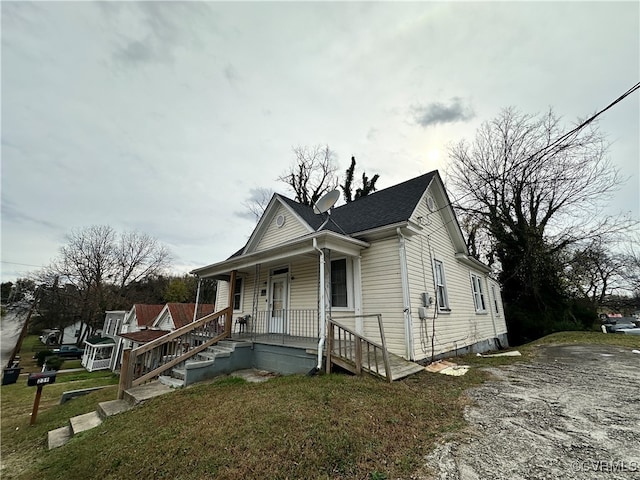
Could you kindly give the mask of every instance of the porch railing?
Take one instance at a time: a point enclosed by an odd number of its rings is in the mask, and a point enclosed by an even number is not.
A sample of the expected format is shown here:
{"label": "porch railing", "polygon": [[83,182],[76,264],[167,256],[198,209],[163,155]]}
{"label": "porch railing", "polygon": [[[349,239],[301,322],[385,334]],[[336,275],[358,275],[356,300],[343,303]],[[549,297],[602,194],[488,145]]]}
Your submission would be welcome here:
{"label": "porch railing", "polygon": [[124,349],[120,375],[118,398],[122,400],[125,390],[149,381],[169,369],[183,362],[221,340],[231,335],[233,309],[231,307],[212,313],[198,320],[134,349]]}
{"label": "porch railing", "polygon": [[254,314],[234,319],[233,334],[241,338],[248,338],[255,341],[260,338],[266,338],[284,343],[289,339],[296,338],[318,339],[320,334],[318,311],[314,309],[295,309],[291,310],[282,310],[260,311]]}
{"label": "porch railing", "polygon": [[105,369],[109,369],[111,360],[110,357],[106,359],[95,359],[97,360],[89,359],[87,362],[82,364],[89,372]]}
{"label": "porch railing", "polygon": [[364,371],[371,373],[384,378],[389,382],[393,381],[389,358],[389,353],[386,347],[386,341],[382,321],[382,315],[369,315],[369,317],[377,317],[381,341],[381,344],[368,339],[333,319],[329,319],[327,323],[328,327],[326,345],[326,371],[330,372],[332,363],[359,375]]}

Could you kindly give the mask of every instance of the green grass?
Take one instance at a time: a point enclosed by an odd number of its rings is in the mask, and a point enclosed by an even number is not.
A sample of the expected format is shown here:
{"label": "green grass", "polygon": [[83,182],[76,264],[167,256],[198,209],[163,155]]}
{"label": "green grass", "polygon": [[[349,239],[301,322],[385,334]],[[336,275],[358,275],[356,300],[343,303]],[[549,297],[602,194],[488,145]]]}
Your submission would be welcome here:
{"label": "green grass", "polygon": [[[22,370],[17,383],[0,387],[1,421],[1,432],[2,436],[1,449],[3,468],[1,478],[10,478],[29,467],[31,459],[41,457],[46,450],[47,432],[68,424],[68,418],[95,410],[97,403],[115,398],[117,390],[118,377],[109,371],[58,373],[54,384],[43,387],[36,423],[30,427],[30,417],[37,388],[27,386],[27,374],[41,371],[33,357],[32,346],[39,342],[37,336],[27,336],[22,344],[20,366]],[[78,397],[62,405],[58,405],[61,396],[64,391],[100,386],[109,385],[109,387],[86,396]],[[68,364],[76,361],[69,361],[62,365],[64,369]]]}
{"label": "green grass", "polygon": [[[12,479],[125,478],[219,479],[252,478],[294,479],[401,478],[423,475],[423,459],[436,440],[464,436],[463,408],[467,401],[463,391],[488,379],[488,373],[473,367],[464,377],[451,377],[423,372],[392,384],[369,378],[335,374],[314,377],[298,376],[279,377],[262,384],[250,384],[239,379],[227,378],[181,390],[149,401],[143,407],[109,418],[100,426],[75,437],[65,446],[52,451],[46,451],[46,431],[65,425],[70,417],[94,410],[98,402],[115,398],[115,386],[71,401],[63,405],[56,405],[61,391],[117,381],[109,374],[68,373],[59,375],[58,383],[45,387],[37,425],[29,427],[29,417],[35,389],[26,387],[22,376],[18,385],[2,386],[2,478]],[[534,355],[538,345],[553,343],[603,343],[638,348],[639,337],[583,332],[555,334],[519,348],[524,357],[481,358],[473,356],[459,357],[458,363],[489,366],[525,361]]]}
{"label": "green grass", "polygon": [[620,334],[604,334],[601,332],[559,332],[544,337],[533,342],[526,347],[530,349],[538,345],[551,344],[594,344],[611,345],[634,348],[640,348],[640,336]]}

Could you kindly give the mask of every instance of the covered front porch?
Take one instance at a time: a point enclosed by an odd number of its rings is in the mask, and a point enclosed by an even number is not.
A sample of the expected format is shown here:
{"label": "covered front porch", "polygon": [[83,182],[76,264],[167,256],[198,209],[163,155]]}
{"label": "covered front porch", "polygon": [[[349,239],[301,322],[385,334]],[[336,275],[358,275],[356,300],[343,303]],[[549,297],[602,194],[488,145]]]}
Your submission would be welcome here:
{"label": "covered front porch", "polygon": [[325,330],[326,320],[331,316],[350,316],[348,325],[356,331],[363,332],[363,324],[358,319],[362,312],[360,252],[369,245],[362,241],[327,231],[311,234],[288,243],[250,253],[237,255],[224,262],[193,271],[199,278],[218,279],[216,309],[232,306],[233,312],[232,336],[236,338],[283,345],[290,344],[316,348]]}
{"label": "covered front porch", "polygon": [[115,341],[109,337],[95,337],[85,340],[85,350],[81,360],[81,364],[87,371],[91,372],[99,370],[104,370],[110,368],[111,359],[115,345]]}

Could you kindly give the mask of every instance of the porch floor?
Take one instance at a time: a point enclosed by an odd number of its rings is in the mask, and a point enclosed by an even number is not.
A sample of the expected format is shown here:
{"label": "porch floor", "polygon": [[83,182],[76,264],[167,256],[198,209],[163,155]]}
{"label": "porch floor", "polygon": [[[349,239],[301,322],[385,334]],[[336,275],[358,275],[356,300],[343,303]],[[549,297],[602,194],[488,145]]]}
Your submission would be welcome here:
{"label": "porch floor", "polygon": [[[233,332],[232,340],[241,340],[252,341],[256,343],[301,348],[317,352],[319,338],[285,335],[276,333],[266,334],[238,333]],[[391,379],[398,380],[421,371],[425,368],[417,363],[409,361],[398,355],[389,352],[389,363],[391,371]],[[383,359],[380,354],[376,360],[371,353],[369,362],[365,357],[367,352],[363,352],[363,365],[370,364],[375,365],[377,359],[377,369],[372,369],[369,373],[383,377],[386,377],[386,371]],[[344,360],[336,362],[344,368],[355,373],[355,367]],[[354,344],[350,348],[355,349]]]}
{"label": "porch floor", "polygon": [[244,333],[233,333],[231,338],[234,340],[241,340],[252,341],[258,343],[308,349],[317,349],[319,338],[297,336],[285,335],[277,333],[260,334]]}

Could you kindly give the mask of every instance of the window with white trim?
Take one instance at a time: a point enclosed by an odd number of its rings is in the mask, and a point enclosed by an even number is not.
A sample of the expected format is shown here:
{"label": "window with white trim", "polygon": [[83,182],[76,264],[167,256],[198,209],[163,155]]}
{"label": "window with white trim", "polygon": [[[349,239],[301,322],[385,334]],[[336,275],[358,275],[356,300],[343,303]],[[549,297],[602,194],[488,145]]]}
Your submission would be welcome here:
{"label": "window with white trim", "polygon": [[243,278],[236,278],[235,283],[234,289],[233,304],[233,310],[237,311],[241,310],[242,305],[243,283]]}
{"label": "window with white trim", "polygon": [[474,298],[475,309],[477,313],[482,313],[486,312],[486,308],[485,297],[482,286],[482,281],[481,277],[472,273],[471,275],[472,287],[473,298]]}
{"label": "window with white trim", "polygon": [[491,286],[491,290],[493,299],[494,307],[495,314],[498,315],[500,314],[499,308],[498,297],[497,297],[495,285],[492,284]]}
{"label": "window with white trim", "polygon": [[350,279],[352,274],[350,263],[346,258],[331,260],[331,306],[335,308],[347,308],[351,305],[352,291]]}
{"label": "window with white trim", "polygon": [[448,300],[443,263],[439,260],[434,259],[434,274],[436,289],[436,298],[438,309],[441,311],[449,311],[449,307]]}

